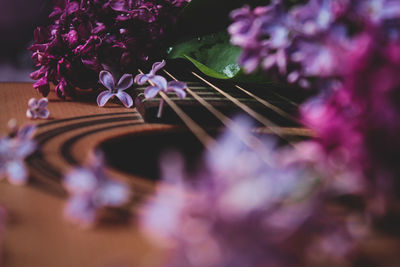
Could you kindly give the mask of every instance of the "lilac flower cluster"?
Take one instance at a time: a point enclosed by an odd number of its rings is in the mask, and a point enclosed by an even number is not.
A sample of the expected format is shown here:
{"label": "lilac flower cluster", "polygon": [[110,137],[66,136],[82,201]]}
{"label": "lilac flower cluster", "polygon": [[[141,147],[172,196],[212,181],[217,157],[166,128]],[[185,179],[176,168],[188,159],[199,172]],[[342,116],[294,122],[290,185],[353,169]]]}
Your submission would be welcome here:
{"label": "lilac flower cluster", "polygon": [[[302,153],[292,150],[278,150],[272,140],[264,140],[262,149],[268,159],[269,165],[254,151],[248,149],[238,138],[235,133],[227,132],[205,157],[205,169],[194,177],[186,177],[182,158],[176,154],[169,154],[161,161],[164,181],[158,188],[155,197],[150,200],[144,210],[141,222],[142,228],[152,239],[176,252],[168,261],[166,266],[321,266],[325,264],[336,266],[342,266],[350,263],[349,253],[353,251],[368,229],[368,224],[361,212],[337,216],[329,206],[329,201],[340,195],[357,190],[353,183],[336,183],[335,179],[323,177],[319,171],[326,167],[322,160],[324,156],[323,150],[311,143],[304,143]],[[248,132],[247,125],[237,121],[238,125],[245,125],[243,131]]]}
{"label": "lilac flower cluster", "polygon": [[273,0],[270,5],[253,9],[247,6],[232,12],[231,16],[234,22],[228,29],[231,35],[231,42],[243,49],[239,62],[247,72],[254,72],[259,66],[272,74],[277,72],[291,83],[297,82],[304,87],[311,87],[310,80],[319,79],[331,79],[340,77],[349,71],[352,63],[356,62],[366,48],[365,35],[374,34],[377,40],[400,39],[400,1],[386,0],[358,0],[354,1],[344,0],[310,0],[303,4],[288,9],[281,0]]}
{"label": "lilac flower cluster", "polygon": [[35,131],[36,127],[32,125],[28,125],[23,127],[19,129],[17,128],[14,120],[11,120],[9,125],[11,129],[11,133],[7,136],[0,138],[0,179],[7,177],[8,181],[12,184],[17,185],[22,185],[26,183],[28,179],[28,171],[26,167],[24,162],[25,158],[31,154],[36,150],[37,146],[36,142],[32,138]]}
{"label": "lilac flower cluster", "polygon": [[57,0],[50,16],[52,24],[45,27],[38,27],[34,33],[35,43],[30,47],[35,64],[40,68],[31,74],[31,78],[38,81],[34,84],[34,88],[45,96],[49,93],[51,83],[56,85],[55,89],[59,97],[72,97],[77,96],[84,90],[98,88],[98,74],[104,69],[112,71],[114,75],[130,72],[149,60],[149,55],[156,56],[165,42],[169,30],[176,20],[179,11],[189,1],[185,0],[159,0],[155,1],[137,0],[90,0],[86,1],[72,0]]}
{"label": "lilac flower cluster", "polygon": [[400,172],[396,159],[400,157],[400,143],[398,139],[400,132],[400,126],[398,122],[400,118],[400,102],[398,96],[400,92],[400,42],[393,42],[386,46],[379,46],[371,39],[367,50],[356,67],[344,77],[342,85],[326,100],[313,99],[303,105],[302,110],[304,122],[317,133],[319,142],[325,149],[328,155],[334,155],[346,165],[356,169],[363,175],[365,181],[368,185],[368,189],[365,194],[384,199],[389,206],[392,200],[400,191],[400,184],[399,180]]}
{"label": "lilac flower cluster", "polygon": [[103,155],[97,151],[90,160],[88,166],[76,168],[67,173],[64,178],[63,184],[70,196],[64,211],[65,217],[72,222],[76,223],[85,228],[93,225],[99,218],[99,212],[106,208],[113,208],[118,207],[126,203],[130,197],[130,191],[126,184],[112,180],[107,176],[104,170],[104,162]]}

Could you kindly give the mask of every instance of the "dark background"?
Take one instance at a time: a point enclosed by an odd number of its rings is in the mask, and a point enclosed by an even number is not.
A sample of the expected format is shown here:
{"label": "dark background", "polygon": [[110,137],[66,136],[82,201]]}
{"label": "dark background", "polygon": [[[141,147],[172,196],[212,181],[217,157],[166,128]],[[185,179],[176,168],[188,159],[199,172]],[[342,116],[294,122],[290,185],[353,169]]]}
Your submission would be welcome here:
{"label": "dark background", "polygon": [[33,30],[40,25],[46,25],[48,21],[47,17],[51,10],[52,4],[52,0],[0,0],[0,81],[32,81],[28,76],[35,68],[31,59],[31,52],[27,50],[33,39]]}

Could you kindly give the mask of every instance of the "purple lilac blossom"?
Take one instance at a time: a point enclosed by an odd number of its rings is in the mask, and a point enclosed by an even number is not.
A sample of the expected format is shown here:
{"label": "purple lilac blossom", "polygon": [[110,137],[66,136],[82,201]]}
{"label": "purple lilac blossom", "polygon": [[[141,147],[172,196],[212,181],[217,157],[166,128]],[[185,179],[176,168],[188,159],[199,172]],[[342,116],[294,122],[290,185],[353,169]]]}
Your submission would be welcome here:
{"label": "purple lilac blossom", "polygon": [[113,208],[118,207],[126,203],[130,197],[130,191],[127,185],[121,182],[110,179],[106,174],[104,168],[104,162],[103,155],[97,151],[90,160],[89,164],[85,167],[79,167],[72,170],[64,176],[63,184],[70,196],[67,204],[64,210],[64,215],[68,220],[86,228],[95,224],[98,218],[98,212],[102,209],[109,207]]}
{"label": "purple lilac blossom", "polygon": [[318,101],[314,99],[303,105],[302,110],[304,123],[317,133],[319,143],[323,146],[328,156],[333,156],[341,160],[345,165],[350,166],[362,174],[367,187],[365,191],[366,195],[375,196],[371,199],[383,199],[387,208],[400,190],[400,184],[398,180],[400,173],[396,159],[399,158],[400,144],[398,140],[400,129],[398,122],[400,118],[398,95],[400,88],[400,79],[398,74],[400,70],[400,43],[396,42],[383,46],[379,46],[371,40],[368,49],[364,51],[364,55],[344,78],[342,85],[328,100]]}
{"label": "purple lilac blossom", "polygon": [[28,171],[26,166],[24,162],[25,158],[30,155],[36,150],[37,146],[36,142],[32,139],[35,131],[36,127],[32,125],[27,125],[19,129],[13,124],[11,131],[12,131],[10,135],[0,138],[0,180],[7,176],[7,180],[12,184],[17,185],[22,185],[27,183],[28,179]]}
{"label": "purple lilac blossom", "polygon": [[116,74],[126,73],[149,61],[153,57],[157,58],[159,53],[166,44],[170,32],[175,23],[180,10],[184,7],[188,0],[181,0],[177,1],[169,0],[148,1],[144,0],[137,1],[127,0],[91,0],[87,1],[71,0],[55,1],[54,10],[50,15],[51,24],[44,27],[38,27],[34,33],[34,44],[29,48],[33,53],[32,57],[35,64],[39,69],[31,74],[31,79],[38,80],[33,87],[46,97],[50,90],[50,83],[54,83],[56,92],[59,97],[77,97],[91,89],[97,90],[99,72],[103,69],[112,69]]}
{"label": "purple lilac blossom", "polygon": [[109,99],[115,96],[121,101],[126,108],[132,107],[133,103],[133,99],[129,94],[123,91],[129,88],[133,85],[133,78],[131,74],[124,74],[119,80],[117,84],[116,84],[114,79],[111,73],[104,70],[99,73],[99,80],[108,90],[100,93],[97,98],[97,102],[98,106],[103,107],[107,103]]}
{"label": "purple lilac blossom", "polygon": [[[377,43],[388,39],[395,40],[400,40],[400,5],[399,1],[385,0],[350,1],[346,0],[310,0],[303,4],[299,4],[289,9],[284,7],[283,1],[275,0],[270,5],[263,7],[258,7],[252,10],[247,6],[232,12],[231,16],[234,21],[229,28],[232,43],[242,48],[242,53],[239,58],[239,62],[247,72],[254,72],[259,66],[272,76],[276,73],[286,78],[288,82],[292,83],[296,82],[304,87],[311,87],[310,80],[331,79],[340,80],[351,69],[347,66],[357,61],[357,51],[360,55],[366,46],[364,35],[374,34]],[[325,88],[317,88],[321,91]]]}
{"label": "purple lilac blossom", "polygon": [[50,113],[48,109],[47,110],[48,103],[48,99],[46,98],[42,98],[38,100],[34,98],[31,98],[28,103],[29,108],[28,109],[26,113],[26,116],[29,118],[34,119],[38,118],[42,119],[46,119],[49,117]]}
{"label": "purple lilac blossom", "polygon": [[165,60],[160,61],[162,62],[155,62],[152,66],[152,68],[148,74],[142,74],[142,73],[135,76],[134,82],[139,85],[143,85],[149,81],[154,84],[159,84],[163,82],[163,80],[162,76],[156,75],[156,72],[163,68],[166,64]]}
{"label": "purple lilac blossom", "polygon": [[[145,89],[144,94],[146,99],[154,98],[158,93],[162,92],[166,93],[173,92],[180,98],[182,99],[186,97],[186,90],[187,86],[185,83],[178,81],[171,81],[167,82],[167,80],[162,76],[154,74],[159,70],[165,66],[165,61],[160,62],[157,62],[153,64],[151,71],[147,74],[142,73],[137,75],[134,80],[137,84],[142,85],[147,82],[151,85]],[[162,114],[164,99],[161,98],[157,117],[160,118]]]}
{"label": "purple lilac blossom", "polygon": [[[292,149],[278,149],[273,140],[264,140],[263,147],[265,154],[270,155],[271,165],[266,165],[256,152],[248,149],[237,137],[236,133],[226,132],[205,156],[205,167],[198,173],[190,177],[184,172],[183,160],[178,154],[169,154],[160,161],[164,180],[157,188],[155,196],[144,206],[141,218],[141,228],[151,239],[172,251],[164,266],[320,266],[324,263],[335,265],[350,264],[349,254],[356,248],[358,240],[363,237],[347,227],[351,216],[340,219],[327,207],[330,197],[338,196],[351,190],[344,184],[331,189],[332,179],[321,176],[318,169],[313,167],[324,155],[322,148],[311,143],[305,146],[308,157],[306,161],[298,152],[295,156]],[[250,124],[236,121],[240,125],[246,127]],[[319,262],[314,263],[317,252]],[[363,222],[363,227],[367,227],[367,222]]]}

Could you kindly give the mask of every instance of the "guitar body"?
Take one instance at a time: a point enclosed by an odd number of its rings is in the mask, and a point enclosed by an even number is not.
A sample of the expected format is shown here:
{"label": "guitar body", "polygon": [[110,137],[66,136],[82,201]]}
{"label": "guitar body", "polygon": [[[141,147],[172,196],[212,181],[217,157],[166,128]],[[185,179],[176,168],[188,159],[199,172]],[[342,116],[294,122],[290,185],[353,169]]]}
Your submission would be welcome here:
{"label": "guitar body", "polygon": [[[23,187],[11,186],[5,181],[0,182],[0,203],[7,211],[7,219],[1,263],[5,266],[157,266],[162,260],[165,254],[144,238],[135,225],[125,224],[108,226],[104,225],[88,231],[83,231],[65,221],[62,216],[66,195],[62,185],[63,174],[75,166],[84,164],[88,155],[97,149],[104,151],[108,166],[107,170],[112,177],[129,183],[132,187],[133,197],[132,210],[136,210],[144,199],[151,196],[159,176],[157,168],[159,155],[170,149],[178,150],[185,156],[190,170],[200,158],[204,148],[197,138],[183,125],[177,117],[171,118],[172,111],[167,106],[161,120],[156,118],[157,100],[146,100],[139,94],[145,89],[140,87],[136,103],[139,109],[126,109],[117,101],[111,101],[103,108],[99,108],[94,102],[62,101],[52,91],[49,96],[50,119],[32,121],[25,117],[28,100],[32,97],[40,98],[30,83],[2,83],[0,87],[0,98],[2,102],[0,116],[0,128],[2,133],[6,133],[8,119],[15,118],[19,125],[30,123],[36,124],[38,128],[35,138],[40,145],[40,150],[27,160],[31,176],[30,184]],[[396,262],[397,249],[400,245],[398,241],[378,236],[365,243],[363,250],[372,260]],[[178,105],[192,117],[196,118],[212,137],[218,135],[221,123],[207,123],[201,120],[204,113],[190,103],[183,102]],[[307,138],[307,131],[299,131],[296,123],[277,119],[273,123],[296,131],[286,131],[285,136],[292,137],[301,133],[301,138]],[[212,94],[213,102],[231,116],[238,113],[241,109],[230,107]],[[208,88],[198,82],[189,86],[200,92],[204,90],[204,98],[209,95]],[[271,111],[259,108],[258,104],[252,107],[271,119]],[[271,133],[260,124],[256,124],[258,132]],[[289,112],[293,111],[293,103],[287,107],[278,105]]]}

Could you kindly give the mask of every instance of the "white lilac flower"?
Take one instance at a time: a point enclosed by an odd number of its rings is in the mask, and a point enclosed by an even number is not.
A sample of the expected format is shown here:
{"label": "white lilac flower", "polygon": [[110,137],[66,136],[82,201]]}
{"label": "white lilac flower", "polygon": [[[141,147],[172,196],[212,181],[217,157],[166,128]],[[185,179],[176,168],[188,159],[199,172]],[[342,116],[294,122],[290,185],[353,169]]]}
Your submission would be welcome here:
{"label": "white lilac flower", "polygon": [[88,166],[75,168],[65,175],[63,182],[65,188],[70,196],[64,211],[64,214],[67,219],[84,227],[90,227],[97,221],[97,213],[102,209],[108,207],[118,207],[126,203],[130,197],[130,191],[127,185],[121,182],[112,180],[105,174],[104,167],[103,156],[97,152],[92,158]]}
{"label": "white lilac flower", "polygon": [[36,142],[32,138],[35,131],[36,127],[32,125],[28,125],[18,129],[13,126],[12,133],[8,136],[0,138],[0,179],[7,177],[8,181],[12,184],[17,185],[21,185],[25,184],[28,180],[28,171],[24,161],[26,157],[33,153],[37,147]]}
{"label": "white lilac flower", "polygon": [[28,109],[26,112],[26,116],[29,118],[34,119],[38,118],[42,119],[46,119],[49,117],[50,113],[48,109],[47,110],[48,103],[48,99],[46,98],[42,98],[38,100],[34,98],[31,98],[28,103],[29,108]]}
{"label": "white lilac flower", "polygon": [[107,103],[109,99],[115,96],[122,102],[124,106],[128,108],[133,105],[133,99],[129,94],[123,91],[132,86],[133,82],[133,78],[131,74],[124,74],[120,79],[116,85],[114,78],[111,73],[104,70],[99,73],[99,80],[108,90],[100,93],[97,98],[97,102],[98,106],[102,107]]}

